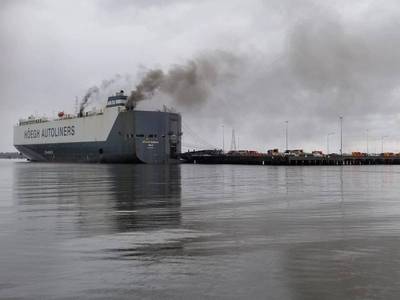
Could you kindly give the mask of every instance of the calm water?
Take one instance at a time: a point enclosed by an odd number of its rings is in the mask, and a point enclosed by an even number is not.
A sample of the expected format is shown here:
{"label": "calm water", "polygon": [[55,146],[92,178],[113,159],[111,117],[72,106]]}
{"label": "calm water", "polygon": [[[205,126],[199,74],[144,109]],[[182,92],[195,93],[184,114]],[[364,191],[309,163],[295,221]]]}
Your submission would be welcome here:
{"label": "calm water", "polygon": [[170,298],[193,299],[201,298],[250,299],[400,299],[400,166],[380,166],[304,167],[185,165],[177,166],[71,164],[40,164],[0,160],[0,299],[54,299],[101,299]]}

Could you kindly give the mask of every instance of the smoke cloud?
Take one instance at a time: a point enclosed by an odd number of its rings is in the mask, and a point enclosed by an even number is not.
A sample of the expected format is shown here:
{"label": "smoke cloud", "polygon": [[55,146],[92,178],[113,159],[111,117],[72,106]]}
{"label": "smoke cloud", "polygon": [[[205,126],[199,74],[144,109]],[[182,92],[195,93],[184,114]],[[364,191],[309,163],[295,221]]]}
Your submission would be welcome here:
{"label": "smoke cloud", "polygon": [[180,64],[173,65],[166,73],[160,69],[150,70],[146,73],[140,82],[132,92],[128,98],[127,107],[133,108],[140,101],[151,98],[158,91],[172,98],[175,103],[180,106],[187,106],[198,105],[205,102],[209,97],[216,85],[232,81],[237,76],[237,70],[240,65],[240,61],[239,57],[227,52],[221,51],[210,52],[204,53],[184,64]]}
{"label": "smoke cloud", "polygon": [[[327,132],[337,132],[331,139],[331,144],[337,149],[339,141],[339,116],[344,115],[344,151],[366,151],[366,130],[369,129],[369,143],[373,139],[379,143],[382,136],[390,135],[385,143],[393,149],[399,139],[398,131],[398,113],[400,109],[398,98],[400,94],[400,54],[392,49],[397,49],[400,45],[400,37],[394,17],[380,20],[380,16],[375,16],[375,22],[365,22],[366,16],[362,14],[349,20],[335,11],[315,5],[318,9],[304,11],[288,22],[285,32],[285,39],[278,57],[268,59],[262,55],[250,61],[238,84],[233,87],[234,99],[240,99],[244,102],[255,104],[242,106],[240,115],[236,111],[234,116],[229,120],[231,125],[246,124],[246,119],[252,119],[251,128],[240,127],[251,133],[261,137],[269,147],[277,146],[284,147],[284,121],[289,119],[289,147],[314,149],[317,143],[324,151],[326,147]],[[268,117],[260,120],[260,113]]]}
{"label": "smoke cloud", "polygon": [[97,86],[93,86],[87,90],[86,94],[85,94],[80,103],[79,111],[79,115],[82,116],[84,111],[89,104],[91,100],[97,98],[101,92],[106,90],[118,82],[123,78],[120,74],[116,74],[113,78],[103,80],[99,87]]}
{"label": "smoke cloud", "polygon": [[80,105],[79,111],[79,115],[82,116],[84,111],[84,110],[88,104],[90,98],[94,95],[99,93],[99,88],[96,86],[90,87],[82,99]]}
{"label": "smoke cloud", "polygon": [[140,83],[137,85],[135,90],[133,90],[128,98],[127,104],[126,106],[130,108],[134,108],[138,102],[147,99],[151,98],[159,87],[164,79],[165,76],[162,70],[149,70],[142,79]]}

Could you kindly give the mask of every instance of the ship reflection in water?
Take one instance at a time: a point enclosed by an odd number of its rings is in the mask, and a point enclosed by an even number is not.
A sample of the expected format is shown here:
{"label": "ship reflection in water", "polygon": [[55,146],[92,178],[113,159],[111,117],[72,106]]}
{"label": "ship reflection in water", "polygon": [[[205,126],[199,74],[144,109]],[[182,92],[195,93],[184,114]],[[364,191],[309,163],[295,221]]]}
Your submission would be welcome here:
{"label": "ship reflection in water", "polygon": [[397,299],[399,294],[400,244],[400,207],[399,196],[400,166],[332,166],[310,167],[183,165],[118,165],[40,164],[0,161],[0,298],[33,299],[61,298],[66,299],[200,298],[257,299]]}
{"label": "ship reflection in water", "polygon": [[[180,166],[130,165],[104,165],[94,164],[90,165],[70,164],[18,164],[16,171],[16,195],[26,212],[30,211],[42,214],[49,210],[55,213],[56,224],[63,221],[72,214],[76,223],[71,222],[70,226],[77,226],[73,232],[81,236],[85,236],[132,231],[164,229],[178,226],[180,222],[181,190]],[[60,234],[72,233],[63,227],[54,229]]]}

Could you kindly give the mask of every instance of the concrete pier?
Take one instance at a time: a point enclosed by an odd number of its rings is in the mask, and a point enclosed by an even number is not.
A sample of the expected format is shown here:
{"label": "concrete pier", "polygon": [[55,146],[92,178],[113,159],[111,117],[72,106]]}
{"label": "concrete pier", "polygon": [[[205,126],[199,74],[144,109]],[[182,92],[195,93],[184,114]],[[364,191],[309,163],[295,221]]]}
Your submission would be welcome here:
{"label": "concrete pier", "polygon": [[333,155],[317,157],[312,155],[296,156],[274,156],[268,155],[246,156],[222,154],[210,155],[198,155],[194,154],[181,157],[185,163],[210,164],[234,164],[257,165],[279,165],[302,166],[340,165],[371,165],[384,164],[391,165],[400,164],[400,156],[383,156],[379,155],[373,156],[367,156],[357,157],[349,155]]}

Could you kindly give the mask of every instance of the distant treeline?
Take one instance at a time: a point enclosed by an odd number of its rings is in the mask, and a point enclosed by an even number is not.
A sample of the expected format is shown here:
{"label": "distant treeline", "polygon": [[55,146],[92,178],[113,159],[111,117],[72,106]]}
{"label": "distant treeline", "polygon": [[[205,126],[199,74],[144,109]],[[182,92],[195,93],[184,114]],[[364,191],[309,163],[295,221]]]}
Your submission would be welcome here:
{"label": "distant treeline", "polygon": [[21,153],[15,152],[0,152],[0,159],[20,159],[25,158]]}

